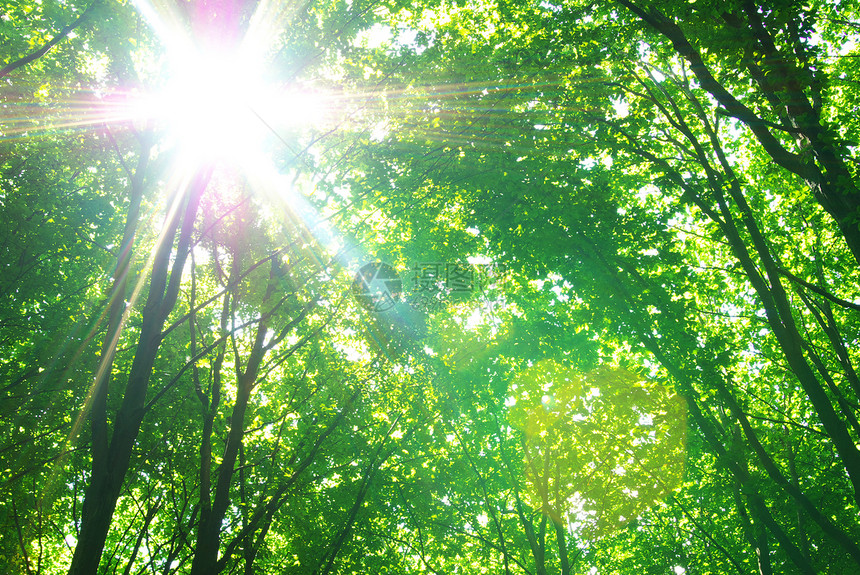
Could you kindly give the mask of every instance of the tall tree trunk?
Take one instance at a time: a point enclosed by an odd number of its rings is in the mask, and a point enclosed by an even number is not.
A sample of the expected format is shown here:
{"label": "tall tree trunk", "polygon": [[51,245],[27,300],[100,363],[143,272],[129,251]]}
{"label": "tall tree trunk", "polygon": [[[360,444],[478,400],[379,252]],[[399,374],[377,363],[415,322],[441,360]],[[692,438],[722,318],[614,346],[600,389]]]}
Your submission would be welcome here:
{"label": "tall tree trunk", "polygon": [[[201,513],[194,556],[192,562],[192,575],[211,575],[219,571],[220,532],[230,501],[230,489],[235,471],[236,460],[240,453],[245,432],[245,418],[249,405],[251,393],[257,381],[262,363],[269,349],[283,338],[289,330],[305,317],[306,310],[301,313],[267,344],[266,339],[269,333],[269,321],[272,315],[287,299],[279,297],[277,302],[260,318],[252,347],[244,370],[237,375],[237,395],[230,421],[230,428],[216,483],[214,497],[210,502],[211,433],[215,410],[214,400],[216,392],[220,393],[220,372],[223,361],[223,351],[216,357],[216,371],[214,375],[219,381],[213,388],[213,405],[205,416],[203,441],[201,451]],[[268,302],[276,291],[281,270],[278,258],[273,258],[264,302]],[[234,252],[229,284],[234,287],[240,276],[239,255]],[[222,332],[226,325],[228,307],[226,295],[221,320]],[[247,516],[243,527],[247,528]],[[236,357],[236,365],[240,365]]]}
{"label": "tall tree trunk", "polygon": [[[224,553],[218,561],[213,572],[218,573],[225,569],[228,561],[239,547],[246,544],[253,537],[256,530],[261,529],[256,544],[258,548],[263,542],[266,532],[269,528],[277,512],[286,501],[289,490],[315,459],[321,448],[324,441],[342,424],[361,392],[361,385],[357,388],[336,416],[316,439],[306,455],[299,460],[299,451],[294,452],[287,465],[299,461],[291,475],[279,485],[271,497],[262,499],[260,503],[249,518],[246,525],[242,529],[230,542],[226,544]],[[310,437],[310,431],[298,442],[297,449],[301,447]]]}
{"label": "tall tree trunk", "polygon": [[387,441],[399,423],[403,414],[399,414],[391,424],[372,457],[366,468],[354,503],[342,529],[330,545],[319,566],[314,572],[314,575],[329,575],[342,548],[348,539],[376,472],[391,455],[393,451],[383,454],[383,450]]}
{"label": "tall tree trunk", "polygon": [[[750,517],[747,512],[742,495],[743,487],[736,475],[734,482],[734,497],[739,516],[741,517],[743,530],[748,542],[755,553],[759,575],[773,575],[767,531],[758,508],[751,505],[753,510]],[[732,430],[732,451],[738,455],[739,463],[745,467],[748,474],[746,454],[741,457],[745,450],[741,439],[740,430],[735,426]]]}
{"label": "tall tree trunk", "polygon": [[[718,160],[721,172],[709,161],[709,154],[680,116],[679,127],[696,151],[697,159],[708,176],[706,184],[713,194],[713,198],[706,197],[698,187],[688,182],[665,161],[633,144],[636,153],[663,169],[667,176],[685,192],[685,196],[721,229],[727,242],[763,305],[767,320],[790,368],[803,388],[821,422],[831,439],[852,484],[855,499],[860,505],[860,454],[844,422],[840,419],[827,394],[808,362],[803,351],[804,340],[797,326],[779,268],[768,244],[743,194],[740,181],[729,162],[716,133],[708,124],[704,123],[712,149]],[[743,228],[750,234],[752,246],[748,246],[741,234]],[[730,199],[740,215],[731,210]],[[701,107],[697,113],[703,114]]]}
{"label": "tall tree trunk", "polygon": [[[201,196],[208,182],[211,171],[206,170],[193,177],[187,189],[180,191],[185,201],[177,200],[177,209],[168,218],[154,259],[149,292],[143,315],[143,323],[121,406],[117,414],[110,443],[105,453],[94,448],[92,473],[83,504],[80,533],[68,575],[96,575],[107,536],[126,473],[130,466],[132,451],[142,423],[149,380],[161,342],[161,330],[177,299],[183,269],[189,252],[194,224]],[[169,263],[178,229],[179,238],[172,268]]]}
{"label": "tall tree trunk", "polygon": [[[257,379],[260,366],[265,354],[264,344],[268,329],[265,319],[260,321],[254,343],[245,371],[241,374],[237,383],[237,395],[230,421],[230,430],[219,470],[211,509],[206,514],[202,513],[198,529],[197,544],[192,564],[191,575],[212,575],[216,572],[220,538],[220,529],[230,501],[230,489],[235,469],[236,462],[245,431],[244,422],[252,389]],[[200,496],[207,497],[208,493]]]}
{"label": "tall tree trunk", "polygon": [[91,448],[93,453],[92,472],[96,474],[95,463],[106,458],[109,442],[107,416],[107,403],[108,391],[117,344],[123,327],[123,317],[126,312],[126,299],[128,288],[128,276],[139,217],[145,177],[152,147],[151,135],[146,134],[142,143],[139,159],[131,178],[130,201],[114,274],[114,281],[108,300],[108,326],[100,352],[100,358],[91,393],[92,400],[91,417]]}
{"label": "tall tree trunk", "polygon": [[[754,482],[746,467],[739,462],[735,454],[726,448],[719,437],[726,435],[717,423],[703,413],[701,408],[702,400],[690,382],[701,378],[701,373],[696,370],[684,370],[665,349],[665,339],[656,339],[651,332],[650,322],[637,315],[631,308],[625,305],[624,309],[644,347],[650,351],[675,381],[682,396],[686,399],[689,413],[718,458],[724,463],[735,478],[743,485],[750,487],[749,499],[752,512],[769,530],[790,559],[804,575],[815,575],[815,569],[772,515],[760,492],[755,489]],[[603,269],[619,294],[619,301],[626,302],[633,301],[627,285],[618,278],[619,270],[624,270],[626,265],[622,262],[613,263],[603,258],[597,246],[586,242],[586,249],[577,250],[580,256],[595,263],[595,271]],[[696,340],[682,331],[672,338],[679,342]],[[681,317],[673,325],[684,325]],[[650,287],[643,284],[637,288]]]}

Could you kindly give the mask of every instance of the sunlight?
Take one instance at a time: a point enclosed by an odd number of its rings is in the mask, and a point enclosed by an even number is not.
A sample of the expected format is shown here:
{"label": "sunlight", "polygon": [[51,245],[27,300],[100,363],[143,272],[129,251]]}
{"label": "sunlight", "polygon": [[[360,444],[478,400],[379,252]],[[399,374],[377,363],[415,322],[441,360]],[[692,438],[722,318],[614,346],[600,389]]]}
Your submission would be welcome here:
{"label": "sunlight", "polygon": [[176,59],[170,79],[163,90],[144,100],[144,114],[156,121],[166,125],[168,138],[173,140],[181,153],[193,161],[232,159],[256,146],[265,135],[265,127],[253,114],[251,97],[262,89],[254,76],[243,73],[242,68],[232,65],[228,60],[212,55],[184,54]]}
{"label": "sunlight", "polygon": [[263,72],[256,67],[250,67],[228,55],[190,51],[175,57],[170,78],[165,88],[141,101],[140,115],[166,128],[166,138],[175,146],[184,164],[197,164],[207,161],[225,161],[236,164],[245,164],[262,153],[264,140],[273,136],[283,141],[280,131],[317,125],[324,119],[324,99],[309,92],[290,87],[279,87],[265,84]]}
{"label": "sunlight", "polygon": [[175,148],[181,168],[192,168],[208,161],[247,166],[250,160],[261,156],[265,142],[273,137],[295,153],[295,149],[284,138],[282,131],[314,127],[324,121],[327,101],[322,95],[300,86],[277,84],[271,81],[266,65],[266,53],[277,36],[278,26],[289,18],[289,12],[270,2],[263,2],[252,17],[250,27],[241,42],[217,41],[205,37],[217,31],[200,29],[192,36],[181,24],[181,18],[165,5],[139,0],[134,4],[160,38],[167,50],[168,75],[165,85],[140,98],[133,115],[137,121],[148,121],[163,130],[167,144]]}

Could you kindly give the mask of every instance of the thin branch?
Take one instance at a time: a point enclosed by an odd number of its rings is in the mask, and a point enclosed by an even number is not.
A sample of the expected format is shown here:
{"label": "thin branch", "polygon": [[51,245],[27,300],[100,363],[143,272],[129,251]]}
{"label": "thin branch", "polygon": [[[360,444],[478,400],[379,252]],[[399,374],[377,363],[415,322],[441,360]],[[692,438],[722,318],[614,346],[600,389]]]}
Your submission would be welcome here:
{"label": "thin branch", "polygon": [[8,64],[0,70],[0,77],[1,79],[15,70],[28,64],[47,54],[50,50],[62,41],[75,29],[83,24],[85,20],[89,18],[95,8],[102,0],[94,0],[84,11],[80,16],[71,23],[65,27],[55,36],[49,41],[37,50],[23,57]]}

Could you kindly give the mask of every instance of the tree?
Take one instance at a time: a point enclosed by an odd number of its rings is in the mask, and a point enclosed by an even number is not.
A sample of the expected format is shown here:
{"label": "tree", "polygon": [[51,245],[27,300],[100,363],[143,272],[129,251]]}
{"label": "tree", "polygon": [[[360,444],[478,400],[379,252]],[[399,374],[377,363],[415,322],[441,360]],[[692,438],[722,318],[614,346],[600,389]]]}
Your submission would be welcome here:
{"label": "tree", "polygon": [[[0,409],[8,423],[0,428],[0,570],[32,573],[342,573],[387,572],[575,574],[613,572],[853,573],[860,563],[857,510],[860,500],[860,383],[856,371],[858,229],[853,75],[856,5],[849,3],[782,4],[633,2],[610,3],[312,3],[286,11],[272,4],[180,7],[173,14],[114,4],[20,4],[3,11],[1,172]],[[181,85],[169,70],[183,41],[205,53],[221,35],[238,45],[233,81],[262,61],[282,103],[295,96],[314,125],[271,112],[263,94],[236,96],[222,80],[193,96],[172,92],[188,118],[159,111],[158,87]],[[400,277],[386,310],[354,296],[362,265],[383,262]],[[188,141],[207,149],[190,162]]]}

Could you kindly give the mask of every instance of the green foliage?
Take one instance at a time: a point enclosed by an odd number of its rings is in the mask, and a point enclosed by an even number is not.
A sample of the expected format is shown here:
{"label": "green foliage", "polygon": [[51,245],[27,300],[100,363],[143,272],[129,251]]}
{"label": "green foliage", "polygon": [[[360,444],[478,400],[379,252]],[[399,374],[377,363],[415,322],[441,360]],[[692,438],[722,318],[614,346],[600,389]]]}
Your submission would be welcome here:
{"label": "green foliage", "polygon": [[[857,2],[615,2],[330,2],[245,4],[234,9],[100,1],[93,4],[42,0],[0,6],[0,415],[0,571],[14,573],[426,573],[855,573],[860,565],[860,378],[856,375],[858,226]],[[191,156],[164,118],[147,117],[134,106],[169,83],[177,29],[199,43],[253,33],[267,82],[312,91],[328,107],[318,125],[272,121],[251,159]],[[384,260],[402,275],[404,294],[389,311],[369,310],[349,292],[358,267]],[[470,291],[409,283],[424,261],[485,271]],[[103,541],[91,534],[101,502],[110,504]]]}
{"label": "green foliage", "polygon": [[686,407],[683,400],[660,386],[622,370],[603,368],[581,376],[555,362],[544,360],[518,374],[512,387],[516,404],[510,416],[511,424],[525,434],[525,471],[528,485],[527,500],[532,507],[550,515],[553,520],[572,526],[573,531],[587,540],[598,539],[619,529],[634,519],[656,502],[664,499],[682,482],[686,452]]}

